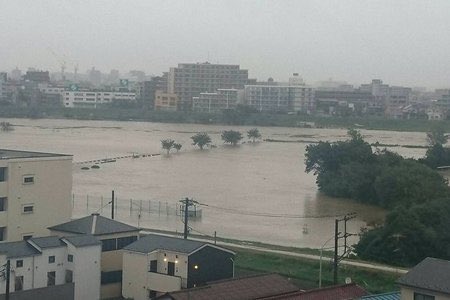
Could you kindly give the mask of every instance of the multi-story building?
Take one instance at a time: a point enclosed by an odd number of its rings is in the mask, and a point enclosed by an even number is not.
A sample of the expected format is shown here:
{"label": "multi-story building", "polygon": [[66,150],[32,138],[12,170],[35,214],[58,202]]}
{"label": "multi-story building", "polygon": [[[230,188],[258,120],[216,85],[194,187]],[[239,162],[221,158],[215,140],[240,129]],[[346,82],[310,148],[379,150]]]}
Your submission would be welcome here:
{"label": "multi-story building", "polygon": [[[100,261],[101,245],[99,241],[91,235],[60,237],[51,236],[36,238],[31,238],[25,241],[0,243],[0,265],[5,266],[8,260],[10,264],[10,284],[9,289],[12,294],[12,299],[59,299],[68,299],[81,300],[90,299],[95,300],[100,298]],[[3,277],[0,281],[0,294],[6,294],[6,270],[4,270]]]}
{"label": "multi-story building", "polygon": [[371,102],[368,105],[368,112],[372,114],[384,114],[389,95],[389,85],[383,83],[383,81],[379,79],[373,79],[370,84],[362,84],[360,87],[360,91],[367,92],[371,93],[373,97]]}
{"label": "multi-story building", "polygon": [[301,78],[294,72],[294,76],[290,78],[289,83],[277,83],[270,80],[270,84],[266,84],[246,85],[244,93],[244,102],[258,111],[263,112],[297,112],[312,113],[315,109],[314,94],[314,90],[312,87],[306,86]]}
{"label": "multi-story building", "polygon": [[361,114],[367,112],[368,107],[371,102],[373,98],[372,94],[369,92],[356,89],[350,91],[344,90],[333,90],[329,89],[325,90],[318,88],[315,92],[315,99],[316,103],[317,111],[324,114],[335,115]]}
{"label": "multi-story building", "polygon": [[53,106],[62,105],[62,96],[65,90],[65,88],[60,86],[54,86],[47,83],[41,83],[37,85],[40,92],[40,103],[42,104],[53,105]]}
{"label": "multi-story building", "polygon": [[152,299],[162,293],[204,285],[207,282],[234,277],[234,252],[218,246],[202,242],[151,234],[143,237],[138,241],[124,248],[123,257],[123,280],[122,291],[123,297],[138,300]]}
{"label": "multi-story building", "polygon": [[161,91],[156,91],[155,94],[155,98],[154,109],[157,110],[172,111],[176,111],[178,107],[178,95],[173,93],[169,93]]}
{"label": "multi-story building", "polygon": [[42,82],[50,82],[50,78],[49,73],[48,71],[27,71],[25,75],[24,74],[24,79],[25,81]]}
{"label": "multi-story building", "polygon": [[0,241],[16,241],[32,237],[47,236],[49,232],[47,227],[70,220],[72,212],[71,198],[72,188],[72,155],[32,152],[0,149]]}
{"label": "multi-story building", "polygon": [[167,74],[164,76],[156,76],[151,78],[151,80],[139,82],[136,91],[136,96],[137,100],[141,103],[143,107],[150,109],[154,109],[155,103],[155,95],[156,91],[160,91],[164,93],[167,92]]}
{"label": "multi-story building", "polygon": [[179,64],[178,67],[170,68],[168,76],[168,92],[178,94],[178,110],[188,111],[192,110],[192,103],[193,97],[198,97],[200,93],[209,92],[216,92],[217,89],[243,89],[244,85],[248,84],[248,70],[244,70],[238,65],[212,64],[207,62],[205,63],[191,63]]}
{"label": "multi-story building", "polygon": [[226,109],[235,109],[238,103],[238,90],[234,89],[219,89],[213,93],[202,93],[197,97],[193,97],[193,111],[200,112],[213,113],[220,112]]}
{"label": "multi-story building", "polygon": [[99,105],[112,103],[117,102],[134,103],[136,100],[136,93],[132,92],[122,92],[104,91],[100,92],[96,91],[64,91],[62,96],[63,100],[64,106],[72,108],[74,107],[97,108]]}
{"label": "multi-story building", "polygon": [[62,237],[78,236],[82,236],[87,234],[92,235],[98,239],[102,243],[101,254],[101,261],[100,265],[101,271],[101,282],[100,293],[102,299],[120,297],[122,288],[122,270],[123,268],[122,249],[128,245],[138,240],[139,236],[139,229],[135,227],[95,214],[83,218],[70,221],[65,223],[50,227],[51,234]]}

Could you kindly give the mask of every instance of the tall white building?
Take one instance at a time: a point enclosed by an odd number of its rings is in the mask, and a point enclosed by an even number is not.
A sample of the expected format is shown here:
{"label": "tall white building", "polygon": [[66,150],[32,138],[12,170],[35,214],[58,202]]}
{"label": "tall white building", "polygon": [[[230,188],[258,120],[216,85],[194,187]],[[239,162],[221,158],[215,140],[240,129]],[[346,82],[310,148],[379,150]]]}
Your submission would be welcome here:
{"label": "tall white building", "polygon": [[[32,238],[25,241],[0,243],[0,265],[5,265],[9,259],[10,265],[10,283],[9,290],[13,293],[22,293],[28,291],[36,293],[44,299],[69,299],[82,300],[89,299],[96,300],[100,299],[100,266],[101,242],[91,235],[83,235],[60,238],[55,236]],[[0,294],[6,294],[6,269],[0,281]]]}
{"label": "tall white building", "polygon": [[0,241],[17,241],[33,237],[46,236],[50,233],[47,227],[68,221],[71,217],[72,207],[71,203],[72,183],[72,156],[68,155],[0,149]]}
{"label": "tall white building", "polygon": [[238,89],[219,89],[215,92],[211,93],[200,93],[198,97],[193,97],[193,111],[200,112],[205,112],[209,113],[220,112],[226,109],[235,109],[237,105],[238,101]]}

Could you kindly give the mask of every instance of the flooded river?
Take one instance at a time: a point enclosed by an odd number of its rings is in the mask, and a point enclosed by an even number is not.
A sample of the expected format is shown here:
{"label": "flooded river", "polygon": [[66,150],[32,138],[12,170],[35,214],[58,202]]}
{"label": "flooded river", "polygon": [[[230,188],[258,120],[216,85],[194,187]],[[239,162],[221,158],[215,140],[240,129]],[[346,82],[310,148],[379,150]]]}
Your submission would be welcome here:
{"label": "flooded river", "polygon": [[[180,124],[168,124],[137,122],[8,119],[15,127],[15,131],[0,133],[2,148],[74,154],[73,181],[74,205],[73,217],[80,217],[95,211],[109,216],[109,207],[107,203],[111,190],[115,190],[118,200],[118,219],[136,226],[182,232],[183,226],[180,217],[169,210],[176,207],[180,199],[188,197],[202,203],[202,217],[191,221],[192,232],[213,235],[216,230],[218,236],[300,247],[321,247],[334,233],[334,215],[357,212],[357,218],[348,222],[349,232],[357,232],[368,223],[379,222],[385,213],[381,209],[341,199],[333,199],[318,193],[314,175],[304,173],[304,155],[307,142],[323,140],[333,141],[346,139],[346,130],[267,127],[259,127],[264,139],[278,140],[274,142],[245,143],[236,147],[224,146],[220,139],[221,130],[235,129],[245,133],[250,127]],[[425,133],[362,130],[367,141],[385,144],[412,145],[426,145]],[[158,156],[118,159],[114,162],[101,164],[99,169],[82,170],[81,167],[93,164],[78,164],[84,161],[133,155],[145,153],[162,153]],[[208,133],[217,147],[201,151],[193,147],[190,137],[200,131]],[[184,145],[178,154],[163,155],[160,140],[170,138]],[[419,157],[424,155],[425,149],[395,147],[391,149],[407,157]]]}

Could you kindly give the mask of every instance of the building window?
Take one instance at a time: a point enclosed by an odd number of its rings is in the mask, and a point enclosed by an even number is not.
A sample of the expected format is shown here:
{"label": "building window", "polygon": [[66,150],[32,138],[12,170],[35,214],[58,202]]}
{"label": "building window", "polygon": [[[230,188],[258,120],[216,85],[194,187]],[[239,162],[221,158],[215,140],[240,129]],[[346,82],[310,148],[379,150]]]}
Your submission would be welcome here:
{"label": "building window", "polygon": [[47,275],[47,286],[54,286],[56,281],[56,272],[54,271],[50,272],[48,272]]}
{"label": "building window", "polygon": [[55,256],[49,256],[48,259],[48,263],[55,263]]}
{"label": "building window", "polygon": [[34,205],[28,204],[27,205],[23,205],[23,211],[21,211],[25,214],[29,214],[34,212]]}
{"label": "building window", "polygon": [[19,291],[23,290],[23,276],[15,276],[15,291]]}
{"label": "building window", "polygon": [[34,176],[30,175],[25,175],[23,178],[23,184],[33,184],[34,182]]}
{"label": "building window", "polygon": [[414,293],[414,300],[435,300],[435,296],[428,295],[419,293]]}
{"label": "building window", "polygon": [[6,227],[0,227],[0,241],[5,241],[6,239]]}
{"label": "building window", "polygon": [[117,239],[104,239],[106,240],[101,240],[102,244],[102,252],[112,251],[117,250]]}
{"label": "building window", "polygon": [[157,271],[157,260],[151,260],[150,263],[149,272],[153,272],[156,273]]}
{"label": "building window", "polygon": [[23,260],[17,260],[16,263],[16,268],[24,267],[23,266]]}
{"label": "building window", "polygon": [[65,278],[65,282],[68,283],[72,283],[73,281],[73,271],[71,270],[66,270]]}
{"label": "building window", "polygon": [[153,299],[156,298],[157,294],[157,291],[153,290],[149,290],[149,299]]}
{"label": "building window", "polygon": [[3,182],[7,180],[6,175],[7,177],[7,168],[5,167],[0,167],[0,182]]}
{"label": "building window", "polygon": [[106,284],[113,283],[122,282],[122,271],[111,271],[109,272],[101,272],[101,284]]}
{"label": "building window", "polygon": [[67,258],[68,262],[73,262],[73,255],[69,254]]}
{"label": "building window", "polygon": [[0,211],[7,211],[7,197],[1,197],[0,200]]}
{"label": "building window", "polygon": [[134,242],[137,240],[137,236],[129,236],[131,237],[127,237],[119,238],[117,240],[117,249],[121,249]]}

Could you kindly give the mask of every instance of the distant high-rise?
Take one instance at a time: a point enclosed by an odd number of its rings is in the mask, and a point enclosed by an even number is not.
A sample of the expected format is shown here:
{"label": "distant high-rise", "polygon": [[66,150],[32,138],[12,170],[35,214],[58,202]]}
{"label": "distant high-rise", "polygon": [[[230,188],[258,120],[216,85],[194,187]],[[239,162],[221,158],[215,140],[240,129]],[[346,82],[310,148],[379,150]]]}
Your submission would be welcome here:
{"label": "distant high-rise", "polygon": [[88,75],[89,81],[90,82],[95,86],[99,86],[101,83],[101,81],[102,75],[100,71],[95,69],[95,67],[92,67],[92,69],[88,71]]}
{"label": "distant high-rise", "polygon": [[24,77],[25,80],[28,80],[34,82],[49,82],[50,80],[49,72],[47,71],[42,71],[30,70],[28,71],[27,71]]}
{"label": "distant high-rise", "polygon": [[178,94],[178,110],[188,111],[192,109],[193,97],[198,97],[202,93],[208,92],[212,93],[219,89],[243,89],[244,85],[248,84],[248,70],[240,69],[240,65],[213,64],[207,62],[203,63],[193,63],[179,64],[178,67],[170,68],[168,76],[168,92]]}

